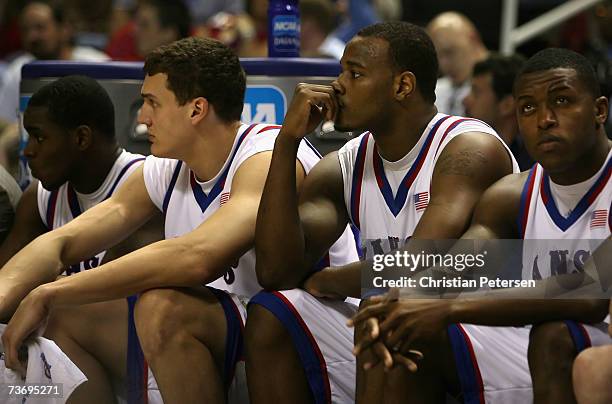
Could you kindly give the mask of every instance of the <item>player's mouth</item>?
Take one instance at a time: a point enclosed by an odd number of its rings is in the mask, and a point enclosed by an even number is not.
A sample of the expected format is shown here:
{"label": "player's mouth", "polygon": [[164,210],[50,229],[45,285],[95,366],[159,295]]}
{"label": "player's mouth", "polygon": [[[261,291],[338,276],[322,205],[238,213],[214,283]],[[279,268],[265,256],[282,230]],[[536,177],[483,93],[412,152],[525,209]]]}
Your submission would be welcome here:
{"label": "player's mouth", "polygon": [[552,151],[557,149],[561,144],[561,139],[555,135],[547,134],[543,134],[537,144],[538,149],[544,152]]}

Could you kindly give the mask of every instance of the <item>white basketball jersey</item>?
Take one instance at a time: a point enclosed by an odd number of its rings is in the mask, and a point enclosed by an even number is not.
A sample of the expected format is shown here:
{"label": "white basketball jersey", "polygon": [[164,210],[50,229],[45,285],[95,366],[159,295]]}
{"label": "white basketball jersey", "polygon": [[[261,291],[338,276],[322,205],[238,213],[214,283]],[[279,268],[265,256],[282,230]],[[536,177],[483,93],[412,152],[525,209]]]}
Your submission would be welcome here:
{"label": "white basketball jersey", "polygon": [[[144,167],[145,183],[152,201],[165,215],[165,238],[178,237],[194,230],[231,198],[232,181],[241,164],[255,154],[273,149],[275,140],[280,129],[279,125],[253,124],[242,125],[239,129],[230,153],[220,172],[211,180],[203,182],[197,180],[192,170],[179,160],[157,158],[152,156],[147,157]],[[223,276],[208,285],[242,296],[249,298],[262,289],[257,280],[255,270],[255,252],[252,248],[237,261]],[[322,265],[342,265],[359,260],[352,232],[348,229],[330,250]],[[307,174],[321,157],[305,139],[300,145],[298,151],[298,158]]]}
{"label": "white basketball jersey", "polygon": [[[520,234],[525,241],[523,251],[523,279],[540,279],[577,271],[581,271],[586,261],[603,240],[611,235],[612,221],[610,214],[612,199],[612,184],[610,180],[612,169],[612,149],[605,162],[596,175],[594,183],[582,196],[568,217],[561,214],[551,191],[551,180],[541,165],[537,164],[531,169],[523,188],[518,223]],[[571,191],[571,187],[564,187],[567,191]],[[529,239],[538,239],[538,241],[526,241]]]}
{"label": "white basketball jersey", "polygon": [[503,141],[490,126],[476,119],[437,114],[429,123],[417,143],[407,155],[395,162],[388,162],[380,157],[373,134],[367,132],[348,142],[338,153],[343,175],[345,203],[352,221],[360,230],[363,252],[365,258],[371,258],[373,254],[387,253],[402,246],[410,238],[429,202],[431,181],[437,160],[445,146],[455,137],[465,132],[482,132],[497,137],[512,158],[513,171],[518,172],[519,168],[512,154]]}
{"label": "white basketball jersey", "polygon": [[[80,194],[67,182],[55,191],[47,191],[39,181],[37,192],[37,200],[40,217],[49,230],[58,228],[69,222],[87,210],[110,197],[129,176],[133,171],[143,163],[145,157],[139,154],[135,154],[122,150],[101,186],[91,194]],[[67,275],[99,266],[106,252],[102,252],[78,264],[71,265],[66,272]]]}

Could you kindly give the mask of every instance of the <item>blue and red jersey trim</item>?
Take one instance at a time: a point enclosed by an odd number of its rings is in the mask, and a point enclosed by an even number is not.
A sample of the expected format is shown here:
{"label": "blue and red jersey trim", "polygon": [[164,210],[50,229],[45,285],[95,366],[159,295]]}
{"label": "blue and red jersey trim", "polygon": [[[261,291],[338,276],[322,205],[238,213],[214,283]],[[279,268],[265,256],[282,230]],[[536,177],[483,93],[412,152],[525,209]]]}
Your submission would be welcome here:
{"label": "blue and red jersey trim", "polygon": [[[83,211],[78,200],[76,192],[70,183],[67,183],[67,200],[73,219],[79,216]],[[51,195],[47,207],[47,213],[46,217],[48,230],[53,230],[53,224],[57,203],[57,199],[59,194],[59,190],[51,191]],[[120,181],[131,166],[136,163],[145,159],[143,157],[139,157],[128,162],[119,173],[110,190],[104,198],[103,201],[111,197]]]}
{"label": "blue and red jersey trim", "polygon": [[529,215],[529,208],[531,203],[535,182],[535,178],[538,165],[534,164],[530,171],[527,179],[523,187],[521,195],[518,219],[517,222],[517,227],[519,231],[519,235],[521,239],[524,239]]}
{"label": "blue and red jersey trim", "polygon": [[556,205],[550,189],[550,179],[547,173],[543,172],[540,184],[540,195],[549,215],[557,227],[564,232],[574,224],[589,208],[601,193],[609,181],[612,173],[612,159],[609,159],[604,169],[594,184],[580,200],[575,208],[567,218],[563,217],[559,211]]}
{"label": "blue and red jersey trim", "polygon": [[[223,189],[232,163],[241,145],[252,130],[257,125],[252,123],[239,138],[230,157],[224,170],[213,186],[208,195],[203,191],[201,187],[197,182],[194,173],[190,170],[189,174],[190,176],[190,184],[195,198],[203,214],[210,205],[221,192]],[[256,133],[261,133],[267,130],[278,129],[278,125],[271,125],[263,128]]]}
{"label": "blue and red jersey trim", "polygon": [[350,215],[354,225],[359,229],[360,227],[359,208],[361,195],[363,174],[365,169],[365,161],[367,148],[367,144],[372,133],[367,132],[361,139],[356,158],[355,166],[353,172],[350,204],[351,202]]}

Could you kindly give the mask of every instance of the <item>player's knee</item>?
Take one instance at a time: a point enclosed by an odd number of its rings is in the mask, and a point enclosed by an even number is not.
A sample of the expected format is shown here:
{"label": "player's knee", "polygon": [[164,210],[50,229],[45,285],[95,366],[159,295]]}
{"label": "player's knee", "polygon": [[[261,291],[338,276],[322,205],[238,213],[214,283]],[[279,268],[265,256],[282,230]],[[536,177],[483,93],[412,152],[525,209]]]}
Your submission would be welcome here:
{"label": "player's knee", "polygon": [[599,354],[596,349],[586,349],[577,356],[573,364],[572,373],[573,382],[574,386],[583,386],[595,377],[597,376],[597,367],[596,365]]}
{"label": "player's knee", "polygon": [[134,318],[139,338],[143,351],[148,355],[154,355],[157,353],[162,352],[169,342],[174,339],[181,329],[180,312],[180,306],[177,302],[179,292],[172,289],[154,289],[145,292],[139,297],[135,307]]}
{"label": "player's knee", "polygon": [[549,322],[534,326],[531,330],[528,353],[529,365],[532,371],[532,375],[536,372],[550,372],[569,371],[575,355],[575,347],[567,326],[564,322]]}
{"label": "player's knee", "polygon": [[612,346],[602,346],[583,350],[576,358],[572,370],[573,385],[577,401],[580,403],[608,403],[612,402],[612,389],[610,386],[610,380],[612,380]]}
{"label": "player's knee", "polygon": [[250,304],[248,310],[247,322],[245,329],[245,343],[247,354],[247,358],[259,355],[266,355],[266,353],[273,352],[283,345],[291,343],[290,337],[282,324],[274,314],[259,304]]}

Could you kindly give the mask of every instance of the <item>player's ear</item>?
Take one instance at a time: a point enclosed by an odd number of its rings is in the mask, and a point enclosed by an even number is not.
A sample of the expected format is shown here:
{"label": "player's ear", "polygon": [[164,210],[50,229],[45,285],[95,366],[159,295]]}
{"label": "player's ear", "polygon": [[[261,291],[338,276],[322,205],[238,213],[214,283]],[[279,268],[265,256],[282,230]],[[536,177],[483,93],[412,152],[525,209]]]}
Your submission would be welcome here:
{"label": "player's ear", "polygon": [[93,136],[92,131],[90,127],[86,125],[81,125],[74,129],[73,136],[78,149],[82,151],[87,150],[91,145],[93,140]]}
{"label": "player's ear", "polygon": [[395,93],[395,97],[400,101],[404,100],[414,93],[416,86],[416,77],[412,72],[408,71],[404,71],[397,75],[396,76],[394,85]]}
{"label": "player's ear", "polygon": [[608,103],[608,99],[602,95],[595,100],[595,115],[597,127],[601,125],[605,124],[608,117],[609,110]]}
{"label": "player's ear", "polygon": [[198,97],[191,101],[191,107],[189,110],[189,114],[190,114],[189,118],[194,125],[198,123],[205,118],[209,111],[209,104],[207,99],[203,97]]}

